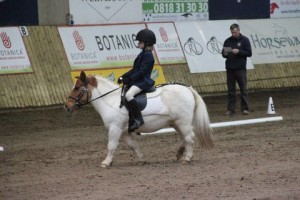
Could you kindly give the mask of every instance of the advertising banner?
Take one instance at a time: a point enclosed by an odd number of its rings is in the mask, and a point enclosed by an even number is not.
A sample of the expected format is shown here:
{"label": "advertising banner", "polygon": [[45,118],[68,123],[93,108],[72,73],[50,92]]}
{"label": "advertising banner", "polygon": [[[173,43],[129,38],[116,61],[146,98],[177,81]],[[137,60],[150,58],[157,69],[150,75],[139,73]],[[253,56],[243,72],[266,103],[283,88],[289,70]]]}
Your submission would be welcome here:
{"label": "advertising banner", "polygon": [[142,0],[96,0],[70,0],[69,3],[70,9],[70,13],[72,16],[74,24],[95,24],[116,23],[124,23],[141,22],[143,21],[142,10]]}
{"label": "advertising banner", "polygon": [[204,20],[208,20],[208,0],[143,0],[142,6],[143,10],[143,15],[144,21],[149,22],[172,21],[189,21]]}
{"label": "advertising banner", "polygon": [[0,28],[0,74],[22,73],[25,73],[32,72],[32,69],[29,58],[28,56],[18,27],[4,27]]}
{"label": "advertising banner", "polygon": [[[119,69],[105,69],[99,70],[85,71],[87,75],[99,75],[103,77],[105,77],[113,82],[117,83],[118,78],[131,69],[132,68],[121,68]],[[155,65],[153,70],[152,73],[151,77],[155,82],[156,85],[159,84],[165,83],[166,82],[165,77],[162,70],[161,66],[157,65]],[[80,71],[72,71],[71,74],[73,82],[75,83],[76,79],[75,77],[80,75]]]}
{"label": "advertising banner", "polygon": [[[225,20],[221,21],[212,21],[190,22],[177,22],[175,23],[181,43],[182,43],[184,53],[191,73],[215,72],[220,71],[225,71],[225,58],[222,57],[223,44],[226,39],[231,36],[230,30],[229,29],[230,25],[238,22],[235,20]],[[250,58],[247,58],[247,68],[249,69],[254,68]]]}
{"label": "advertising banner", "polygon": [[175,27],[173,23],[149,23],[148,22],[147,27],[155,33],[157,41],[155,47],[154,45],[155,48],[159,63],[162,65],[169,64],[175,64],[186,63],[186,62],[177,33],[175,29]]}
{"label": "advertising banner", "polygon": [[239,21],[240,26],[243,31],[248,37],[252,46],[253,55],[252,58],[254,64],[273,63],[287,62],[291,62],[300,61],[300,33],[299,29],[300,19],[298,18],[291,18],[287,19],[276,19],[254,20],[243,20]]}
{"label": "advertising banner", "polygon": [[270,3],[270,17],[273,18],[287,18],[300,17],[300,0],[271,0]]}
{"label": "advertising banner", "polygon": [[128,24],[126,25],[95,26],[81,26],[59,27],[58,29],[72,70],[84,69],[107,68],[111,68],[132,66],[135,59],[141,50],[137,48],[136,34],[141,30],[145,28],[145,24]]}

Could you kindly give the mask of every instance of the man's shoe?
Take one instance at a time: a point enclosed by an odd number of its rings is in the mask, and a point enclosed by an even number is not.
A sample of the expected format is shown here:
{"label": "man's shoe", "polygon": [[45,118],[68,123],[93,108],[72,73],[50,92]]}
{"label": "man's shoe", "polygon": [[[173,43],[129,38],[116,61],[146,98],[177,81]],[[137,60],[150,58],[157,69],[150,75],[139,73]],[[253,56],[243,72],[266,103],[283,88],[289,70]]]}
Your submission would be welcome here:
{"label": "man's shoe", "polygon": [[242,113],[244,115],[248,115],[250,112],[247,110],[243,110]]}
{"label": "man's shoe", "polygon": [[232,116],[236,113],[234,111],[230,111],[230,110],[226,112],[225,115],[230,116]]}

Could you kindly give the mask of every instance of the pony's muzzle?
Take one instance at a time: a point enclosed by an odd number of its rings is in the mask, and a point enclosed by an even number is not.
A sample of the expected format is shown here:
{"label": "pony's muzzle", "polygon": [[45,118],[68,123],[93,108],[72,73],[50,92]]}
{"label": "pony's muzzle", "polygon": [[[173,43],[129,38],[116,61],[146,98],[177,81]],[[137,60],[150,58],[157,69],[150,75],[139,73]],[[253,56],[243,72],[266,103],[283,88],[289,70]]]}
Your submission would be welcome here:
{"label": "pony's muzzle", "polygon": [[69,108],[66,104],[63,106],[66,111],[68,112],[72,112],[74,110],[73,107]]}

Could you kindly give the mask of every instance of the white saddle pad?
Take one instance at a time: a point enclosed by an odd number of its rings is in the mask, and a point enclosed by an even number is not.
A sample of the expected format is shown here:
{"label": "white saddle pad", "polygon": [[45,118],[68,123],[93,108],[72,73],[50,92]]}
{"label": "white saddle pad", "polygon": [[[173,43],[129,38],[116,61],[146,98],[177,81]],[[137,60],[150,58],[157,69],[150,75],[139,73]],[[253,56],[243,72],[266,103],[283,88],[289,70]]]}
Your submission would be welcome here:
{"label": "white saddle pad", "polygon": [[155,91],[155,92],[147,94],[147,104],[145,108],[142,112],[143,117],[144,116],[154,114],[164,114],[166,110],[166,106],[162,101],[161,97],[159,95],[161,90],[160,89],[160,88]]}

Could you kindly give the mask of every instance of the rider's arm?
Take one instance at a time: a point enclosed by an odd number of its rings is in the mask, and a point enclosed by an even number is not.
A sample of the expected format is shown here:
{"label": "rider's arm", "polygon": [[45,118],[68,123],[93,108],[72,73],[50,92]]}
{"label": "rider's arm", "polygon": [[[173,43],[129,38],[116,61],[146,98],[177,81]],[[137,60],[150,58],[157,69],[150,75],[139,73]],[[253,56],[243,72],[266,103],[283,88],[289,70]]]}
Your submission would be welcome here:
{"label": "rider's arm", "polygon": [[132,69],[122,75],[123,78],[127,78],[131,76],[133,70]]}

